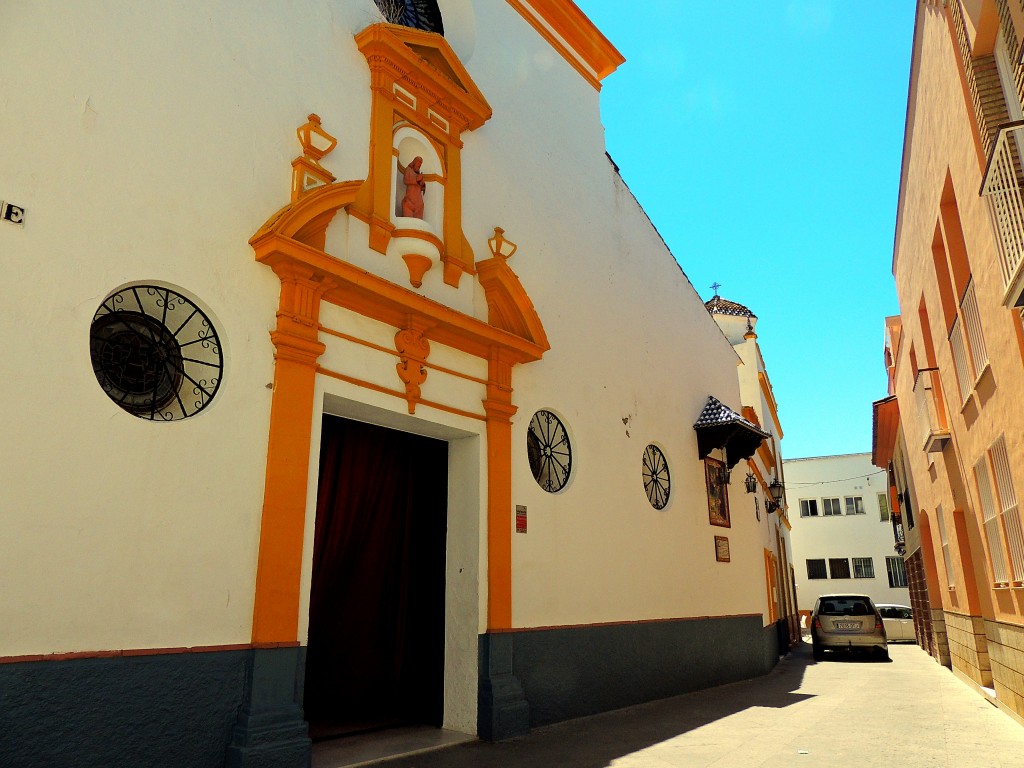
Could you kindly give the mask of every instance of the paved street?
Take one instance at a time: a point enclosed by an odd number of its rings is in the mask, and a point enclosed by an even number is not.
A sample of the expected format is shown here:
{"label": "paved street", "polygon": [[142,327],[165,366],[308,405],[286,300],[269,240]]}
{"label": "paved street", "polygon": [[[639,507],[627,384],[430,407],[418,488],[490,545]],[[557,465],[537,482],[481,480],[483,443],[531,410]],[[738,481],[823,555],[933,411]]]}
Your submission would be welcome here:
{"label": "paved street", "polygon": [[970,768],[1019,768],[1024,765],[1024,728],[985,700],[914,645],[891,645],[892,663],[852,660],[828,660],[815,664],[805,644],[764,677],[536,730],[526,737],[495,744],[472,742],[434,752],[387,761],[384,768],[660,768],[818,766],[872,768],[876,766]]}

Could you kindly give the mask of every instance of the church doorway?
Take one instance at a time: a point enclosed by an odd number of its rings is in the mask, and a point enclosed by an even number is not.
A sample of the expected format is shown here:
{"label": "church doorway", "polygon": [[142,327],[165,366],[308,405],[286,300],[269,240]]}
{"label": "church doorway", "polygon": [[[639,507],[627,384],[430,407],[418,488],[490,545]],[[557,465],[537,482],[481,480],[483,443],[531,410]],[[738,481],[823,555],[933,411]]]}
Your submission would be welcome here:
{"label": "church doorway", "polygon": [[314,740],[409,724],[441,726],[444,700],[445,584],[448,478],[448,444],[444,441],[327,415],[323,416],[304,697],[305,714]]}

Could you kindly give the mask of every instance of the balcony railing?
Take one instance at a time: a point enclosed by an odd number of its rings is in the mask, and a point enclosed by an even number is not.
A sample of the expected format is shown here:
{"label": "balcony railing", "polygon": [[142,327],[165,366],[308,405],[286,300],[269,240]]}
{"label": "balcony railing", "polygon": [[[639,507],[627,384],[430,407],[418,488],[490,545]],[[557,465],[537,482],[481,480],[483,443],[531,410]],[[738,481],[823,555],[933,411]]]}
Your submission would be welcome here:
{"label": "balcony railing", "polygon": [[949,439],[950,435],[939,375],[938,368],[928,368],[919,370],[914,388],[922,437],[922,449],[927,453],[940,452]]}
{"label": "balcony railing", "polygon": [[973,390],[974,379],[970,370],[964,336],[962,329],[961,319],[957,317],[949,333],[949,340],[957,378],[961,404],[966,403],[967,399]]}
{"label": "balcony railing", "polygon": [[958,382],[961,404],[965,404],[988,364],[988,356],[983,334],[974,285],[972,278],[968,283],[961,300],[959,312],[949,332],[949,340]]}
{"label": "balcony railing", "polygon": [[1022,190],[1021,147],[1024,142],[1024,120],[1007,122],[999,126],[986,169],[980,194],[988,199],[990,216],[995,230],[1005,291],[1003,299],[1004,307],[1024,306],[1024,194]]}

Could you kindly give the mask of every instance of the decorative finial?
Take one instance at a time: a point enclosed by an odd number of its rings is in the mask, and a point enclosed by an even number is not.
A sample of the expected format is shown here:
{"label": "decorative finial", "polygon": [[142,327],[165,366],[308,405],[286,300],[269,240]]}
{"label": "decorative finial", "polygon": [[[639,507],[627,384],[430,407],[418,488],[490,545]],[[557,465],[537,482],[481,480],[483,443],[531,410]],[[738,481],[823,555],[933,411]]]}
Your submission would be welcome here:
{"label": "decorative finial", "polygon": [[292,179],[292,202],[296,201],[305,194],[335,181],[335,177],[320,165],[319,161],[333,150],[337,144],[337,139],[325,131],[321,126],[321,119],[315,112],[307,116],[307,122],[299,127],[296,132],[304,153],[292,161],[293,172]]}
{"label": "decorative finial", "polygon": [[494,236],[488,240],[488,245],[491,252],[494,257],[506,260],[514,254],[518,246],[513,242],[504,237],[504,230],[500,227],[495,227]]}
{"label": "decorative finial", "polygon": [[721,287],[722,287],[721,284],[716,281],[710,286],[713,289],[714,293],[714,297],[718,297],[719,296],[718,292]]}
{"label": "decorative finial", "polygon": [[316,113],[310,113],[307,118],[307,123],[299,127],[297,134],[305,155],[315,161],[319,161],[336,147],[337,139],[326,132],[321,126],[321,119]]}

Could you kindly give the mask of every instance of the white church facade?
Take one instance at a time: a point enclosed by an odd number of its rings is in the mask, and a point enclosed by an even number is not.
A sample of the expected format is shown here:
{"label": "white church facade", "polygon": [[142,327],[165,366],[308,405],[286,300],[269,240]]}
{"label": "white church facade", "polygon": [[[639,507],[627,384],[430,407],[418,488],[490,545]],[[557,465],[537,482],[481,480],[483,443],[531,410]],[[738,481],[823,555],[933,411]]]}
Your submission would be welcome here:
{"label": "white church facade", "polygon": [[[788,620],[785,580],[765,566],[784,540],[763,511],[775,458],[756,453],[772,433],[742,414],[738,356],[606,156],[599,107],[600,82],[624,61],[610,42],[568,0],[416,0],[388,19],[372,0],[329,0],[246,8],[185,2],[27,5],[5,19],[0,37],[0,68],[21,75],[0,81],[0,197],[3,201],[0,319],[7,339],[2,390],[3,552],[0,562],[0,765],[61,764],[73,750],[79,765],[305,766],[312,740],[416,722],[498,740],[544,724],[766,673],[785,650],[777,625]],[[757,486],[746,494],[741,476],[756,464]]]}

